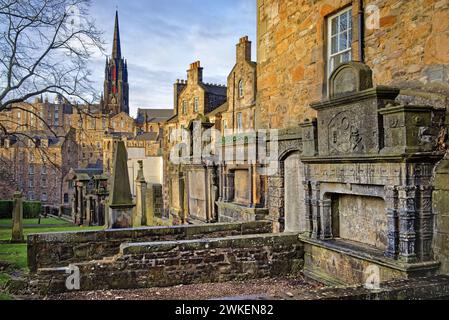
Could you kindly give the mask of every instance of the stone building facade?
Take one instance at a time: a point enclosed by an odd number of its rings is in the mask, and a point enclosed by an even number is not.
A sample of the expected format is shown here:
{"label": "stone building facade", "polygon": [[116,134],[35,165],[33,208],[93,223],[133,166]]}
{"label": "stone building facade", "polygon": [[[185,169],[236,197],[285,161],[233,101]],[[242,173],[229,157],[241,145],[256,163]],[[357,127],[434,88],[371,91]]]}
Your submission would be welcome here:
{"label": "stone building facade", "polygon": [[[251,60],[251,43],[247,36],[241,38],[236,46],[236,62],[227,79],[228,87],[228,100],[223,109],[218,113],[214,114],[215,129],[221,131],[222,138],[216,142],[222,157],[220,161],[219,196],[217,203],[219,221],[225,222],[238,221],[252,221],[256,219],[262,219],[266,211],[263,207],[261,177],[258,171],[257,156],[256,152],[257,136],[255,132],[255,118],[257,83],[257,64]],[[239,156],[239,152],[244,156],[241,160]],[[255,152],[251,157],[248,153]]]}
{"label": "stone building facade", "polygon": [[[175,222],[183,223],[196,220],[206,222],[217,221],[215,202],[218,197],[218,192],[212,192],[217,182],[217,166],[208,159],[203,159],[201,155],[194,155],[194,150],[188,141],[193,141],[194,135],[201,136],[204,131],[214,126],[206,116],[218,108],[227,100],[227,86],[203,83],[203,69],[198,61],[191,64],[187,74],[187,80],[178,80],[174,86],[175,115],[167,121],[165,128],[164,154],[164,199],[165,205]],[[177,148],[180,153],[184,153],[184,161],[174,162],[170,153]]]}
{"label": "stone building facade", "polygon": [[68,131],[60,130],[55,138],[55,132],[45,131],[28,131],[26,137],[17,135],[5,137],[1,139],[0,150],[0,179],[2,182],[2,186],[0,194],[0,199],[11,199],[15,190],[21,190],[27,200],[34,201],[41,201],[44,207],[51,206],[59,210],[59,206],[64,202],[62,178],[68,173],[69,168],[76,166],[77,162],[73,154],[77,152],[77,145],[75,139],[75,130],[72,129]]}
{"label": "stone building facade", "polygon": [[[258,128],[290,128],[305,120],[316,116],[316,112],[309,107],[310,103],[327,96],[327,88],[330,72],[342,61],[363,61],[373,70],[374,84],[395,86],[401,89],[399,98],[408,101],[428,102],[436,106],[444,106],[448,92],[448,74],[449,52],[446,44],[448,40],[448,19],[449,5],[447,1],[434,0],[404,1],[387,0],[375,1],[326,0],[313,2],[307,1],[294,1],[259,0],[257,4],[258,16],[258,86],[258,99],[257,116]],[[341,47],[332,47],[332,40],[335,44],[337,40],[341,42]],[[337,20],[341,22],[341,30],[336,30]],[[359,28],[360,22],[366,21],[364,28]],[[361,42],[359,30],[363,32]]]}

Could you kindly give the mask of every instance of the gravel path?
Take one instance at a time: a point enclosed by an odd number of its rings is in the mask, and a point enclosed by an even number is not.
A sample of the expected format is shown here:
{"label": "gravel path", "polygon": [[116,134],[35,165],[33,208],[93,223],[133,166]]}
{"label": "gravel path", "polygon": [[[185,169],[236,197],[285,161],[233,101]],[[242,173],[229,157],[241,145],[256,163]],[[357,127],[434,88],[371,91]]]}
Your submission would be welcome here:
{"label": "gravel path", "polygon": [[68,293],[47,297],[50,300],[197,300],[234,298],[241,299],[245,298],[252,299],[256,299],[259,297],[286,297],[293,296],[292,291],[296,295],[302,291],[306,292],[318,289],[322,286],[316,283],[307,282],[302,278],[289,279],[287,278],[270,278],[239,282],[234,282],[206,284],[183,285],[174,287],[128,290],[107,290],[76,293]]}

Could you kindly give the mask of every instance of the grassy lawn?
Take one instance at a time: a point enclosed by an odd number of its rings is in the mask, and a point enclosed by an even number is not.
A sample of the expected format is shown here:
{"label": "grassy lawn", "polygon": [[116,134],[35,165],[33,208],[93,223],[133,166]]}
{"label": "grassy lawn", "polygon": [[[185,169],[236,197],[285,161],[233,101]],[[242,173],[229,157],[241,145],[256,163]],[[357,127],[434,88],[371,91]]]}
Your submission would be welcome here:
{"label": "grassy lawn", "polygon": [[[6,270],[0,272],[0,300],[8,300],[13,298],[5,292],[2,292],[2,288],[7,283],[10,278],[10,274],[14,272],[27,272],[27,244],[12,244],[6,243],[4,244],[0,243],[0,265],[3,261],[11,266]],[[36,228],[38,227],[30,228],[24,228],[24,233],[25,237],[30,234],[35,234],[53,232],[83,231],[94,230],[100,230],[104,227],[79,227],[68,224],[68,227],[54,227]],[[11,229],[0,229],[0,240],[5,241],[9,240],[11,237]],[[56,219],[59,223],[52,223],[58,225],[62,220]],[[46,222],[45,224],[51,224]]]}
{"label": "grassy lawn", "polygon": [[[55,218],[41,218],[41,220],[40,224],[43,225],[68,225],[68,226],[72,225],[71,223],[61,219]],[[0,219],[0,227],[11,227],[12,225],[12,219]],[[23,222],[24,226],[31,225],[38,225],[38,220],[37,218],[35,219],[24,219]]]}

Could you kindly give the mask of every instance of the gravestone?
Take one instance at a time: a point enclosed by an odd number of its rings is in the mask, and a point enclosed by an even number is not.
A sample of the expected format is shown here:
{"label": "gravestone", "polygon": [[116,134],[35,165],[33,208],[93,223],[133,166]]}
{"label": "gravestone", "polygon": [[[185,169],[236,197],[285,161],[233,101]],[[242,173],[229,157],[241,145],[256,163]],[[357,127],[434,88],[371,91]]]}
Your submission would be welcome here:
{"label": "gravestone", "polygon": [[23,200],[22,193],[20,192],[15,192],[13,198],[13,212],[12,216],[13,220],[12,231],[12,235],[11,242],[14,243],[22,242],[24,241],[23,230]]}
{"label": "gravestone", "polygon": [[132,215],[135,205],[133,202],[129,178],[127,162],[127,153],[124,141],[117,141],[114,155],[113,174],[111,178],[109,201],[108,202],[109,212],[108,227],[112,229],[131,228],[133,223]]}

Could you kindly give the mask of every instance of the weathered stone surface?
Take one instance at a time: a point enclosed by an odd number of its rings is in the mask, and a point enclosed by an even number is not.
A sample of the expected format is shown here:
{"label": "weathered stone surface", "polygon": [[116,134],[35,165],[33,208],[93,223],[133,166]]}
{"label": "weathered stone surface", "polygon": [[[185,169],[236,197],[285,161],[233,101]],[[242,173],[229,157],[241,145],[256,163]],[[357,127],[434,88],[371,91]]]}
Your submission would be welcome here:
{"label": "weathered stone surface", "polygon": [[262,208],[253,208],[232,203],[221,202],[217,202],[219,215],[219,222],[227,222],[250,221],[256,221],[265,220],[269,210]]}
{"label": "weathered stone surface", "polygon": [[436,217],[435,230],[434,229],[433,249],[435,256],[441,263],[441,273],[445,274],[449,274],[449,198],[449,159],[444,159],[439,164],[435,171],[435,177],[434,179],[435,189],[433,193],[433,210]]}
{"label": "weathered stone surface", "polygon": [[108,226],[113,229],[122,228],[127,228],[132,227],[133,220],[132,217],[132,210],[135,206],[133,202],[129,180],[129,176],[127,162],[127,152],[125,146],[124,141],[116,141],[114,160],[114,166],[110,189],[109,201],[108,205],[109,209]]}
{"label": "weathered stone surface", "polygon": [[368,247],[361,247],[351,242],[343,243],[334,242],[329,244],[319,241],[312,241],[302,238],[305,242],[305,267],[304,272],[306,276],[332,286],[353,285],[362,285],[366,284],[369,277],[375,277],[370,279],[381,284],[392,280],[405,279],[434,275],[437,271],[439,266],[438,262],[428,262],[413,264],[405,264],[386,259],[380,251],[373,250]]}
{"label": "weathered stone surface", "polygon": [[13,205],[13,216],[12,223],[13,221],[12,230],[12,235],[11,242],[15,243],[24,241],[23,228],[23,196],[21,192],[15,192],[13,198],[14,198]]}
{"label": "weathered stone surface", "polygon": [[[202,240],[128,244],[121,247],[121,253],[113,260],[108,262],[96,261],[76,265],[80,270],[80,291],[90,290],[139,288],[173,286],[183,284],[214,282],[220,282],[261,278],[272,276],[293,275],[300,272],[303,259],[303,247],[296,234],[267,234]],[[40,285],[40,293],[55,293],[67,290],[63,287],[65,276],[60,269],[43,269],[36,276]]]}
{"label": "weathered stone surface", "polygon": [[228,223],[208,225],[201,225],[145,228],[80,232],[59,233],[37,234],[28,236],[28,266],[31,272],[35,272],[38,268],[55,267],[65,266],[71,263],[89,261],[95,259],[99,260],[105,257],[113,256],[117,254],[122,243],[143,242],[182,240],[254,234],[271,232],[272,228],[271,223],[266,221],[256,221],[258,222],[236,223]]}

